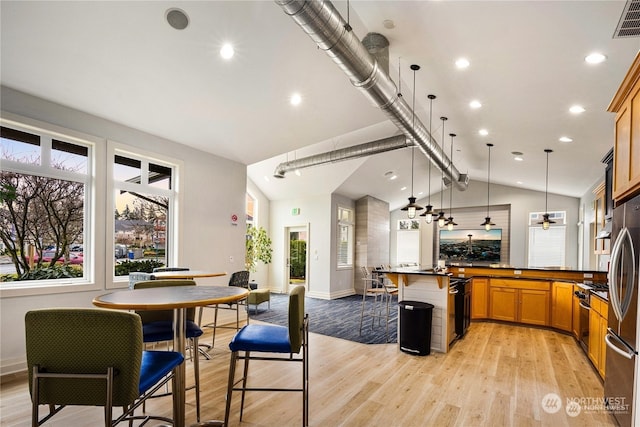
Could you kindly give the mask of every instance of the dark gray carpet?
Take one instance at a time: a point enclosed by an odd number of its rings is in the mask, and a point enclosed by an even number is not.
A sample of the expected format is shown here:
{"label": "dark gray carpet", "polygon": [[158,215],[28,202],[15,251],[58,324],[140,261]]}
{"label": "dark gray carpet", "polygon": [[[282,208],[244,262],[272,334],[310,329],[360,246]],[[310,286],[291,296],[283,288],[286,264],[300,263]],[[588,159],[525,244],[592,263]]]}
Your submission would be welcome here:
{"label": "dark gray carpet", "polygon": [[[371,344],[381,344],[387,342],[385,329],[384,318],[379,326],[377,318],[372,329],[372,318],[365,315],[361,335],[359,334],[359,330],[362,296],[356,295],[333,300],[323,300],[309,297],[305,297],[305,308],[309,316],[309,328],[311,332],[362,343]],[[287,312],[288,304],[288,295],[271,293],[271,309],[267,310],[267,304],[261,304],[258,308],[258,312],[256,316],[254,306],[250,306],[250,318],[256,320],[286,326],[288,322]],[[389,338],[388,342],[397,342],[397,302],[395,298],[390,306]],[[367,310],[372,298],[367,298]]]}

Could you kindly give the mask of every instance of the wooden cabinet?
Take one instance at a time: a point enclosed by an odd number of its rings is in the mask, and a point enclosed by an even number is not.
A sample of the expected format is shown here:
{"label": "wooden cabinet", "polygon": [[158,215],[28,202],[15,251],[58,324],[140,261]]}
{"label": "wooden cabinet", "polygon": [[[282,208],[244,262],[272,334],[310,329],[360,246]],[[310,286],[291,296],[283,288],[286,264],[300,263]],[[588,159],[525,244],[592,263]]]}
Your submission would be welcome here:
{"label": "wooden cabinet", "polygon": [[518,291],[517,289],[498,287],[491,286],[490,289],[490,319],[517,322]]}
{"label": "wooden cabinet", "polygon": [[549,326],[550,301],[549,281],[541,281],[518,279],[494,279],[490,279],[489,296],[489,317],[492,319],[544,326]]}
{"label": "wooden cabinet", "polygon": [[604,338],[607,332],[608,320],[608,303],[601,299],[592,295],[590,301],[591,310],[589,316],[589,335],[588,356],[598,371],[602,378],[604,379],[606,362],[606,345]]}
{"label": "wooden cabinet", "polygon": [[488,296],[489,278],[472,278],[471,307],[471,319],[484,319],[488,318]]}
{"label": "wooden cabinet", "polygon": [[519,316],[519,322],[527,324],[530,324],[542,326],[548,326],[550,323],[549,319],[550,297],[550,292],[547,290],[540,290],[523,289],[519,290],[520,295]]}
{"label": "wooden cabinet", "polygon": [[640,52],[639,52],[621,85],[608,108],[608,111],[616,113],[614,133],[613,196],[615,207],[640,192]]}
{"label": "wooden cabinet", "polygon": [[599,255],[604,254],[610,254],[610,239],[597,238],[598,236],[605,226],[606,219],[606,209],[607,205],[606,200],[605,183],[603,182],[593,190],[594,195],[595,193],[594,208],[595,213],[593,226],[594,253]]}
{"label": "wooden cabinet", "polygon": [[573,302],[574,298],[573,287],[574,287],[573,283],[559,282],[553,282],[552,286],[551,303],[551,326],[564,331],[571,332],[573,323]]}

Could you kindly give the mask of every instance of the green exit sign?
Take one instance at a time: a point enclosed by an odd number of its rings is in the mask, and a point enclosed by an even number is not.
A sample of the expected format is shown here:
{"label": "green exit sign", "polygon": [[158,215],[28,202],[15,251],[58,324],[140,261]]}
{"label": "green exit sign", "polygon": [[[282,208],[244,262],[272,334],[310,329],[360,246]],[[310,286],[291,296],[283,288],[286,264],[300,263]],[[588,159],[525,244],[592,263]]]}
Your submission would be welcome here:
{"label": "green exit sign", "polygon": [[292,208],[291,214],[294,216],[299,215],[300,215],[300,208]]}

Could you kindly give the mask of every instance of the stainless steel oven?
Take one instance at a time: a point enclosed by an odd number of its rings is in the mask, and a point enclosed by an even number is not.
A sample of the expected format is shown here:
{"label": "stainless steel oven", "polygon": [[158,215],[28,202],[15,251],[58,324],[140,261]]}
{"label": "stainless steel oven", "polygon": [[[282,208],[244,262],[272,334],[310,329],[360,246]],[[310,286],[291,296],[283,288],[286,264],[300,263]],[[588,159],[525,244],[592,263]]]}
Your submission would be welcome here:
{"label": "stainless steel oven", "polygon": [[578,333],[578,340],[583,350],[587,355],[588,353],[589,325],[589,315],[590,307],[589,303],[590,293],[590,288],[585,285],[579,285],[581,289],[574,292],[575,296],[573,297],[578,299],[580,308],[579,323],[577,331]]}

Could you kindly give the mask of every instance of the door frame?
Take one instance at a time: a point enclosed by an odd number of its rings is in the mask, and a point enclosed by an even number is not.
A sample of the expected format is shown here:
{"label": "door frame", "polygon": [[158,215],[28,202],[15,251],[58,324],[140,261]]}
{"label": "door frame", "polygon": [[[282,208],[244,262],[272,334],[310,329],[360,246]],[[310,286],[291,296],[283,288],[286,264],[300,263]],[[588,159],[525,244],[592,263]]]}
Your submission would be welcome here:
{"label": "door frame", "polygon": [[[310,236],[310,223],[305,223],[304,224],[286,225],[284,228],[284,243],[285,247],[284,254],[284,286],[285,292],[289,293],[294,286],[304,286],[307,294],[309,290],[309,258]],[[289,261],[290,257],[290,247],[289,240],[291,231],[304,231],[306,235],[305,271],[305,280],[304,284],[295,285],[291,285],[290,280],[290,265]]]}

